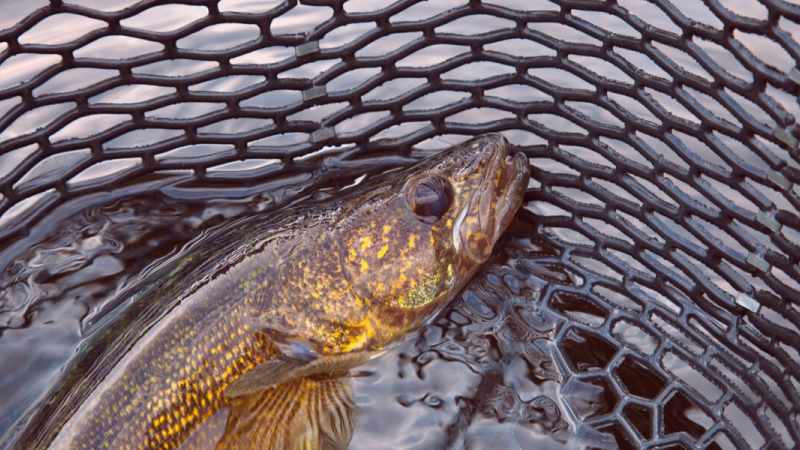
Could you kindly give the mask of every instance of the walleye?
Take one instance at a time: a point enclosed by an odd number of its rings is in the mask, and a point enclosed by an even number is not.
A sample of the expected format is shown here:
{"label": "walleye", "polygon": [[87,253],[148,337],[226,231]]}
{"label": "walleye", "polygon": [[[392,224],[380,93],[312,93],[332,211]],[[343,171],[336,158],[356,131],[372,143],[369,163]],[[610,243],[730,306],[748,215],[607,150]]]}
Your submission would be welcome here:
{"label": "walleye", "polygon": [[507,140],[498,134],[482,136],[429,157],[411,167],[373,179],[333,200],[290,207],[268,218],[252,217],[229,225],[201,243],[166,274],[131,297],[116,318],[91,336],[44,402],[12,439],[11,449],[201,449],[228,448],[309,449],[346,447],[352,435],[354,400],[347,379],[340,376],[426,323],[454,298],[489,257],[494,245],[520,207],[529,177],[529,164],[524,154],[510,154]]}

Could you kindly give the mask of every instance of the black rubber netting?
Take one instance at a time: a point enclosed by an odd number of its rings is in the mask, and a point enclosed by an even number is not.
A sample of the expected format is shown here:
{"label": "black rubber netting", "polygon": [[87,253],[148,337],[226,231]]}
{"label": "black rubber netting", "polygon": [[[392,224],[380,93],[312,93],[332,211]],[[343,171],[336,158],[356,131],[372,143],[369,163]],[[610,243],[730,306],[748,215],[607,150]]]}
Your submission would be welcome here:
{"label": "black rubber netting", "polygon": [[[612,397],[604,414],[581,415],[577,407],[570,413],[585,426],[637,447],[794,448],[800,443],[800,173],[795,132],[800,76],[794,68],[799,58],[800,6],[781,1],[665,0],[520,0],[276,1],[56,1],[18,3],[0,18],[0,240],[5,268],[33,229],[58,205],[101,191],[124,192],[131,181],[144,179],[190,202],[212,197],[208,186],[261,186],[303,174],[378,171],[405,163],[429,150],[487,132],[501,132],[532,159],[532,179],[523,215],[537,226],[538,239],[557,251],[534,260],[576,273],[581,283],[551,284],[539,301],[561,320],[556,340],[563,349],[564,392],[602,385]],[[6,329],[20,326],[28,305],[0,298],[0,325]],[[570,359],[569,346],[586,345],[611,355],[603,368]],[[673,414],[690,416],[682,430],[670,430],[660,418]],[[650,416],[652,429],[636,428],[639,416]],[[181,20],[158,21],[161,14]]]}

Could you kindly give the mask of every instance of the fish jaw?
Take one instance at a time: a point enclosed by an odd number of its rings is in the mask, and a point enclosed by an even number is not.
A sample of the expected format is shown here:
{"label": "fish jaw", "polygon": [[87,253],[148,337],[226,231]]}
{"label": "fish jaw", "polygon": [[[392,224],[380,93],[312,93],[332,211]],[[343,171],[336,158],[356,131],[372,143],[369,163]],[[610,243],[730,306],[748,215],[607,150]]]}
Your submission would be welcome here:
{"label": "fish jaw", "polygon": [[495,145],[482,181],[469,203],[461,212],[455,229],[454,237],[462,251],[467,253],[472,261],[481,263],[487,260],[495,244],[512,220],[523,201],[530,176],[530,167],[527,157],[521,153],[511,153],[509,145],[502,136],[497,135],[499,141]]}

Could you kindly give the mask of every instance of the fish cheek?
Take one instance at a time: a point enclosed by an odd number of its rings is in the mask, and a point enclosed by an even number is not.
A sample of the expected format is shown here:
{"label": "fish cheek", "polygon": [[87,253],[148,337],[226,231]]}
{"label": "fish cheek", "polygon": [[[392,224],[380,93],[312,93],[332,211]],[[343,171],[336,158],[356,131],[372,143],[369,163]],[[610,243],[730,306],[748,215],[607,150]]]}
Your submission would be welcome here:
{"label": "fish cheek", "polygon": [[347,231],[342,240],[345,246],[345,252],[342,260],[343,272],[347,274],[353,293],[366,307],[374,321],[376,340],[383,344],[400,337],[427,317],[421,317],[420,308],[437,298],[440,291],[442,269],[439,258],[443,255],[438,253],[432,224],[422,221],[399,208],[387,208],[391,213],[374,216],[375,226],[369,217],[361,218],[361,224]]}

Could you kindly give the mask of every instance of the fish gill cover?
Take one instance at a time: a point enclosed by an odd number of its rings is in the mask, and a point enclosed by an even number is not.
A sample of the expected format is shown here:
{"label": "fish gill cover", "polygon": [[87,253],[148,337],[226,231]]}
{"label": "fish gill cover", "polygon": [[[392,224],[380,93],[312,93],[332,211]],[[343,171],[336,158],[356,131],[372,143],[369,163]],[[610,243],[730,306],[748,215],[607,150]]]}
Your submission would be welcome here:
{"label": "fish gill cover", "polygon": [[530,158],[532,178],[523,211],[496,258],[444,316],[359,381],[361,418],[351,448],[502,448],[560,447],[631,448],[793,448],[800,443],[800,169],[797,147],[800,6],[780,0],[590,0],[268,1],[225,0],[219,2],[62,0],[9,2],[0,18],[0,271],[0,436],[36,404],[93,324],[115,306],[113,295],[206,229],[237,216],[275,208],[306,195],[329,196],[360,180],[488,131],[500,132]]}

